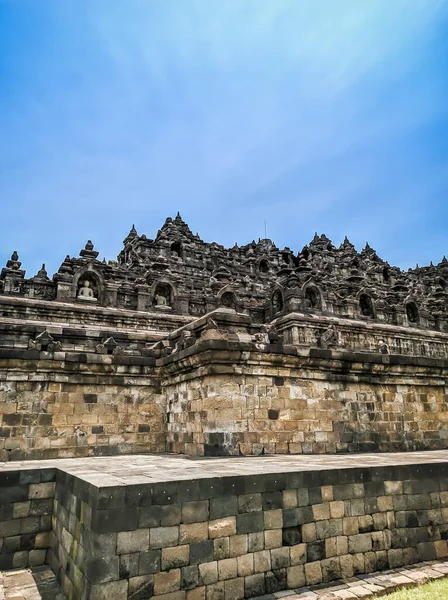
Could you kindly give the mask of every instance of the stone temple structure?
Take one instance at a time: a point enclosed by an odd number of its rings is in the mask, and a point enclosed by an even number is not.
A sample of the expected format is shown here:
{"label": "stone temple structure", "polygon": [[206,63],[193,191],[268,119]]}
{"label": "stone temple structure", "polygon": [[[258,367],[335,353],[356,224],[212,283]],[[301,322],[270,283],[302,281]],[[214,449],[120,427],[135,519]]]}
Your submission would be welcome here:
{"label": "stone temple structure", "polygon": [[[297,254],[266,239],[229,249],[202,241],[179,216],[168,218],[153,240],[131,228],[116,261],[102,261],[90,240],[76,257],[67,256],[51,279],[43,266],[35,276],[27,279],[16,250],[0,273],[0,571],[49,564],[68,600],[239,600],[448,556],[448,260],[404,272],[382,260],[368,244],[360,253],[347,239],[337,248],[325,235],[317,236]],[[391,354],[379,352],[386,342]]]}
{"label": "stone temple structure", "polygon": [[[347,238],[337,249],[325,235],[317,236],[296,255],[289,248],[279,249],[268,239],[227,249],[216,243],[206,243],[193,233],[179,215],[166,221],[153,240],[131,228],[116,261],[101,261],[90,240],[77,258],[67,256],[51,280],[43,266],[35,276],[27,278],[15,250],[0,274],[0,459],[47,458],[147,452],[170,452],[197,455],[228,455],[322,453],[448,448],[445,375],[448,346],[448,260],[404,272],[382,260],[368,244],[359,254]],[[391,356],[378,353],[378,340],[383,339],[390,346]]]}

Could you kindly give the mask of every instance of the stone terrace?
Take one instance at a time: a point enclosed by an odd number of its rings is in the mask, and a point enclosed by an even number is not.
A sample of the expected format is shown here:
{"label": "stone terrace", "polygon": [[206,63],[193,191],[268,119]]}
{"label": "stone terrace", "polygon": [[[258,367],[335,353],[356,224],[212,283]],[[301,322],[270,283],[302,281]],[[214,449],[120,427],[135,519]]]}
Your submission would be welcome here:
{"label": "stone terrace", "polygon": [[1,500],[0,524],[0,569],[35,567],[45,563],[50,564],[68,600],[138,599],[183,600],[240,600],[334,581],[448,557],[448,451],[332,456],[273,456],[246,458],[190,458],[181,456],[151,455],[2,463],[0,470]]}

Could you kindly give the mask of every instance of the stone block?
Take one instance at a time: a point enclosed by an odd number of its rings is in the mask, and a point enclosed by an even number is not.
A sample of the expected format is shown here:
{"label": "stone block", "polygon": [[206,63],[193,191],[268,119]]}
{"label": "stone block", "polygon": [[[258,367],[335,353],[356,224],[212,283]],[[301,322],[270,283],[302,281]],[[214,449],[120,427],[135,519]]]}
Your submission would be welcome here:
{"label": "stone block", "polygon": [[210,501],[210,519],[213,520],[229,516],[234,516],[238,514],[238,496],[221,496],[223,497],[211,498]]}
{"label": "stone block", "polygon": [[248,534],[243,534],[241,535],[237,535],[229,537],[229,557],[235,557],[243,555],[248,552]]}
{"label": "stone block", "polygon": [[304,542],[290,547],[290,564],[293,566],[304,564],[307,560],[307,546]]}
{"label": "stone block", "polygon": [[44,483],[30,484],[29,489],[29,500],[37,499],[50,498],[54,497],[55,482],[46,482]]}
{"label": "stone block", "polygon": [[161,549],[152,550],[141,552],[139,554],[138,573],[139,575],[152,574],[159,572],[161,567]]}
{"label": "stone block", "polygon": [[297,588],[304,587],[306,583],[304,565],[297,565],[293,566],[287,568],[287,585],[288,589],[292,589]]}
{"label": "stone block", "polygon": [[149,545],[150,549],[154,549],[168,547],[177,545],[180,540],[180,544],[184,541],[179,539],[179,526],[173,526],[171,527],[167,527],[153,528],[149,530],[150,534],[149,539]]}
{"label": "stone block", "polygon": [[[209,537],[213,539],[221,537],[230,536],[236,535],[237,531],[237,522],[235,516],[227,517],[215,520],[209,522],[208,533]],[[192,540],[195,541],[200,541],[198,540]]]}
{"label": "stone block", "polygon": [[208,562],[198,565],[199,571],[199,579],[200,585],[205,585],[207,586],[217,582],[218,580],[218,561],[211,561],[213,562]]}
{"label": "stone block", "polygon": [[239,514],[236,519],[237,531],[238,534],[250,533],[255,532],[262,532],[264,529],[264,523],[263,512],[249,512],[247,513]]}
{"label": "stone block", "polygon": [[181,567],[187,566],[189,562],[189,552],[190,548],[189,545],[180,545],[182,546],[168,547],[162,549],[162,570],[169,570]]}
{"label": "stone block", "polygon": [[139,529],[132,531],[119,532],[117,538],[117,554],[129,554],[134,552],[145,551],[149,549],[149,529]]}
{"label": "stone block", "polygon": [[160,595],[165,594],[176,591],[180,589],[181,577],[181,569],[174,569],[168,572],[161,572],[154,574],[154,595]]}
{"label": "stone block", "polygon": [[119,560],[119,579],[128,579],[131,577],[135,577],[139,575],[139,563],[140,553],[136,553],[120,555]]}
{"label": "stone block", "polygon": [[238,577],[245,577],[254,573],[254,555],[251,553],[240,556],[237,557],[237,565]]}
{"label": "stone block", "polygon": [[248,552],[256,552],[264,549],[264,531],[249,533],[247,537],[248,541]]}
{"label": "stone block", "polygon": [[[265,549],[271,549],[278,548],[282,546],[282,535],[283,531],[280,529],[276,529],[272,530],[268,530],[264,532],[265,541],[264,542]],[[301,541],[301,534],[300,538],[297,543]],[[290,545],[292,544],[287,544]]]}
{"label": "stone block", "polygon": [[259,573],[269,571],[271,568],[271,556],[269,550],[264,550],[257,552],[253,553],[254,565],[254,572]]}
{"label": "stone block", "polygon": [[225,537],[221,538],[214,539],[214,559],[219,560],[230,557],[230,546],[229,537]]}
{"label": "stone block", "polygon": [[248,576],[244,578],[245,593],[247,598],[255,597],[264,595],[266,591],[265,582],[265,578],[263,573],[256,573],[253,575]]}
{"label": "stone block", "polygon": [[218,580],[232,579],[237,577],[237,558],[229,558],[218,561]]}
{"label": "stone block", "polygon": [[199,570],[197,565],[184,566],[181,570],[181,589],[186,590],[191,590],[195,588],[199,585]]}
{"label": "stone block", "polygon": [[93,585],[91,587],[90,600],[111,600],[112,598],[115,600],[126,600],[128,597],[128,580],[118,580],[120,581],[115,581]]}
{"label": "stone block", "polygon": [[307,585],[316,585],[322,582],[323,578],[320,560],[316,562],[312,562],[305,564],[304,569],[305,567],[305,577]]}
{"label": "stone block", "polygon": [[199,542],[208,539],[209,535],[209,529],[208,522],[199,522],[201,523],[181,524],[179,527],[179,543],[184,544],[195,542]]}
{"label": "stone block", "polygon": [[282,548],[277,548],[270,551],[271,557],[271,566],[272,570],[274,570],[289,567],[291,563],[290,562],[290,556],[289,547],[280,547]]}
{"label": "stone block", "polygon": [[105,583],[119,579],[119,556],[108,556],[106,557],[95,557],[87,558],[85,565],[85,575],[89,582],[93,584]]}
{"label": "stone block", "polygon": [[205,541],[190,543],[190,564],[194,565],[213,561],[213,555],[214,549],[213,544],[213,540],[203,540]]}
{"label": "stone block", "polygon": [[298,506],[297,491],[296,489],[293,489],[289,490],[284,490],[282,494],[283,496],[283,508],[286,509],[295,508]]}
{"label": "stone block", "polygon": [[186,524],[196,523],[206,521],[209,519],[209,503],[208,499],[203,501],[189,502],[182,504],[182,522]]}
{"label": "stone block", "polygon": [[136,576],[129,578],[129,587],[128,592],[129,598],[141,599],[153,597],[154,590],[153,575],[144,575],[142,576]]}
{"label": "stone block", "polygon": [[352,554],[370,552],[372,549],[372,535],[368,533],[364,534],[360,534],[354,535],[348,537],[348,541],[349,553]]}
{"label": "stone block", "polygon": [[238,496],[238,513],[258,512],[263,510],[262,499],[261,493],[257,493],[253,494],[249,494],[243,495]]}
{"label": "stone block", "polygon": [[244,583],[243,579],[236,578],[234,579],[226,579],[224,583],[225,600],[242,600],[245,598]]}

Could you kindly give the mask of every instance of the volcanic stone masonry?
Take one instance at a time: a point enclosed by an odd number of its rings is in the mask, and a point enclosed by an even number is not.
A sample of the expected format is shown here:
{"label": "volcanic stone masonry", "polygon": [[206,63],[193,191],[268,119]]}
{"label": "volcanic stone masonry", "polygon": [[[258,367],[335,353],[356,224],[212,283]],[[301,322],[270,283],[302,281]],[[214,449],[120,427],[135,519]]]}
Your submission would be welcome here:
{"label": "volcanic stone masonry", "polygon": [[[209,455],[299,454],[431,449],[447,448],[448,260],[404,272],[382,260],[368,244],[359,254],[347,238],[337,249],[325,235],[317,236],[296,255],[289,248],[279,249],[268,239],[229,249],[215,243],[204,243],[179,216],[168,218],[153,241],[131,229],[116,261],[101,261],[90,240],[77,258],[66,257],[50,281],[44,265],[35,276],[27,279],[15,250],[0,274],[0,460],[13,460],[162,452]],[[380,338],[390,346],[391,355],[381,355],[377,349]]]}

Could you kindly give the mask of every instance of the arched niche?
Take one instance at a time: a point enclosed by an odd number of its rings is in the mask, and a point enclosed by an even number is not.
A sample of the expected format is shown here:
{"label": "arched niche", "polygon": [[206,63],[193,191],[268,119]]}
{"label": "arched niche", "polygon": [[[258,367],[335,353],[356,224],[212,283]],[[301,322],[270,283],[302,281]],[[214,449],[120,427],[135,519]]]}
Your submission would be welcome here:
{"label": "arched niche", "polygon": [[307,285],[304,290],[304,307],[311,309],[322,309],[322,301],[321,294],[318,288],[314,285]]}
{"label": "arched niche", "polygon": [[219,302],[220,306],[233,309],[236,310],[237,306],[237,301],[235,293],[231,291],[226,291],[221,294],[219,298]]}
{"label": "arched niche", "polygon": [[374,318],[375,314],[374,313],[374,309],[373,302],[370,296],[365,293],[361,293],[359,297],[359,306],[360,314],[365,317],[370,318]]}
{"label": "arched niche", "polygon": [[259,271],[262,273],[268,273],[269,271],[269,262],[265,259],[261,259],[259,263]]}
{"label": "arched niche", "polygon": [[282,290],[278,289],[273,292],[271,299],[272,314],[274,315],[283,311],[284,305],[284,300]]}
{"label": "arched niche", "polygon": [[164,282],[157,282],[154,286],[153,298],[152,302],[155,307],[172,307],[174,298],[174,293],[171,284]]}
{"label": "arched niche", "polygon": [[405,307],[408,323],[413,324],[418,324],[419,322],[419,310],[415,302],[411,301],[410,301],[406,303]]}
{"label": "arched niche", "polygon": [[170,249],[170,253],[172,257],[177,258],[182,258],[182,246],[180,242],[176,241],[171,244]]}
{"label": "arched niche", "polygon": [[[87,268],[88,269],[83,269],[76,273],[73,280],[72,292],[74,297],[81,301],[92,302],[92,303],[97,302],[100,304],[104,304],[104,284],[102,276],[95,270]],[[89,289],[92,293],[90,294]]]}

